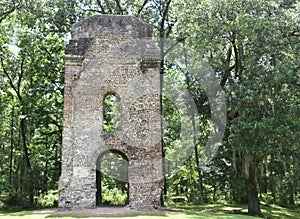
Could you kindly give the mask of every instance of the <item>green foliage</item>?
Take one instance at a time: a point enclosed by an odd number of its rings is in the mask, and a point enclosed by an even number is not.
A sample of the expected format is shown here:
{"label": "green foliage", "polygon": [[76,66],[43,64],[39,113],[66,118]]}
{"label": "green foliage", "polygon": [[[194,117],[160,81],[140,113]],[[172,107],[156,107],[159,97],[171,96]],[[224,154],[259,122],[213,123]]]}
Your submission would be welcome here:
{"label": "green foliage", "polygon": [[106,131],[112,131],[119,130],[121,127],[121,101],[119,96],[115,94],[109,94],[104,98],[103,105],[103,130]]}
{"label": "green foliage", "polygon": [[14,192],[8,193],[2,193],[1,201],[2,201],[4,205],[3,207],[21,207],[23,208],[30,207],[30,204],[26,196],[23,196],[25,195],[12,191]]}
{"label": "green foliage", "polygon": [[[100,181],[101,178],[101,194],[102,200],[101,205],[124,205],[128,204],[128,174],[128,160],[124,155],[117,152],[110,152],[101,156],[98,161],[97,172],[97,176]],[[98,190],[97,193],[98,195]]]}
{"label": "green foliage", "polygon": [[122,193],[122,191],[121,190],[117,188],[113,188],[109,189],[108,186],[103,186],[102,189],[102,201],[104,205],[114,205],[112,206],[124,205],[126,204],[127,196],[127,194]]}
{"label": "green foliage", "polygon": [[[61,31],[53,31],[51,25],[52,9],[47,6],[47,1],[30,1],[30,3],[23,1],[13,1],[16,7],[1,21],[0,42],[1,40],[0,53],[1,60],[0,65],[1,84],[0,89],[0,106],[1,110],[0,121],[0,142],[4,143],[1,153],[5,154],[4,159],[0,160],[2,169],[1,193],[5,192],[9,195],[6,204],[19,205],[25,205],[28,196],[32,205],[34,194],[47,192],[49,188],[55,188],[60,174],[60,157],[62,122],[63,84],[63,60],[65,44],[63,38],[65,33]],[[61,28],[66,24],[60,23]]]}
{"label": "green foliage", "polygon": [[[260,193],[270,189],[277,201],[289,199],[291,202],[299,180],[299,160],[295,157],[299,157],[299,116],[299,64],[299,22],[299,1],[291,1],[288,5],[283,1],[243,1],[221,0],[213,1],[207,0],[200,3],[194,1],[186,2],[177,1],[176,5],[179,13],[179,19],[176,25],[176,34],[188,36],[185,42],[196,54],[209,62],[215,71],[216,77],[226,92],[228,112],[228,126],[225,134],[224,143],[212,165],[215,171],[223,173],[226,177],[220,177],[217,181],[223,182],[228,187],[221,187],[221,182],[218,186],[225,194],[228,188],[232,200],[240,202],[246,189],[260,186]],[[187,74],[194,83],[188,87],[198,103],[199,111],[209,116],[204,109],[205,99],[199,98],[203,92],[199,83],[191,76]],[[212,181],[206,181],[209,185],[213,185]],[[188,13],[192,16],[184,16]],[[277,198],[276,194],[282,194]]]}
{"label": "green foliage", "polygon": [[52,190],[47,193],[49,194],[42,194],[36,198],[36,205],[41,208],[49,208],[58,207],[58,192],[54,190]]}

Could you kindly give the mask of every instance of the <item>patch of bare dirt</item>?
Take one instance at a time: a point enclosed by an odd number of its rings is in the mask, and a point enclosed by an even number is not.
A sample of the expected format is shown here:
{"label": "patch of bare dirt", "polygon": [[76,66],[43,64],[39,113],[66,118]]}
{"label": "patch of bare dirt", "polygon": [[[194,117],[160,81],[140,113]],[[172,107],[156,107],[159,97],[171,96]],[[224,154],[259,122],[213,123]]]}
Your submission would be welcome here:
{"label": "patch of bare dirt", "polygon": [[47,214],[55,216],[55,215],[62,216],[70,216],[95,217],[100,216],[98,217],[109,216],[116,216],[120,215],[129,216],[132,214],[177,214],[181,212],[182,211],[169,209],[142,211],[132,210],[128,208],[124,207],[113,207],[109,206],[111,207],[98,207],[94,209],[69,210],[62,211],[58,209],[46,209],[33,211],[33,214]]}

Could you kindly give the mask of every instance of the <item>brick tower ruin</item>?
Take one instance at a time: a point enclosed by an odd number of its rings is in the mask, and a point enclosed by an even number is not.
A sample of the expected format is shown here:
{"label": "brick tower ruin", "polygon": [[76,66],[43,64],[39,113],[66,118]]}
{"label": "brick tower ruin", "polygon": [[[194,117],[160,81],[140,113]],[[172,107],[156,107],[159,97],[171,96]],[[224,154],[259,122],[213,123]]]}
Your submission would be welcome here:
{"label": "brick tower ruin", "polygon": [[[62,171],[59,183],[59,208],[64,209],[80,209],[96,207],[96,195],[97,191],[96,178],[97,160],[101,154],[111,151],[116,151],[126,157],[128,161],[129,207],[135,209],[143,209],[160,208],[160,201],[163,184],[162,157],[161,141],[162,137],[161,131],[160,78],[160,60],[159,51],[152,38],[152,27],[132,16],[96,15],[76,23],[72,28],[72,37],[66,49],[65,62],[64,118],[63,123]],[[121,115],[120,128],[113,131],[106,131],[103,127],[104,98],[109,94],[117,94],[120,99],[120,111]]]}

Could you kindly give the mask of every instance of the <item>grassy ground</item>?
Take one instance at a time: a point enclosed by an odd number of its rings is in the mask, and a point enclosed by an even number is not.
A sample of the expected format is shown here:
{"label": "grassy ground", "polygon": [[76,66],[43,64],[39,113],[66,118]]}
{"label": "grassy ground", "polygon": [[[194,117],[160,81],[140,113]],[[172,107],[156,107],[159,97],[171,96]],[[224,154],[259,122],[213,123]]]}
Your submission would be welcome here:
{"label": "grassy ground", "polygon": [[[210,213],[222,213],[230,214],[240,215],[236,218],[241,218],[240,216],[246,214],[247,212],[247,206],[243,205],[222,204],[218,204],[196,205],[192,205],[190,204],[188,205],[179,204],[175,206],[170,206],[174,209],[180,209],[189,210],[193,212]],[[291,208],[286,208],[275,205],[273,205],[261,204],[262,217],[260,218],[277,219],[300,219],[300,205],[295,206]]]}
{"label": "grassy ground", "polygon": [[[300,207],[292,209],[284,208],[274,205],[270,206],[264,205],[261,206],[263,215],[263,217],[252,217],[245,215],[246,211],[247,211],[246,206],[240,205],[192,205],[190,204],[186,205],[180,204],[182,205],[168,206],[173,209],[179,209],[183,211],[181,212],[156,213],[152,214],[140,214],[134,213],[118,215],[110,215],[109,218],[142,219],[165,219],[169,218],[176,219],[205,219],[209,218],[214,219],[256,219],[260,218],[277,219],[296,219],[300,218]],[[8,210],[0,210],[0,219],[16,219],[20,218],[25,219],[33,219],[56,218],[89,218],[89,219],[99,217],[99,215],[90,215],[71,213],[67,215],[63,215],[59,213],[50,213],[45,212],[42,214],[36,211]],[[108,216],[104,216],[101,218],[108,218]]]}

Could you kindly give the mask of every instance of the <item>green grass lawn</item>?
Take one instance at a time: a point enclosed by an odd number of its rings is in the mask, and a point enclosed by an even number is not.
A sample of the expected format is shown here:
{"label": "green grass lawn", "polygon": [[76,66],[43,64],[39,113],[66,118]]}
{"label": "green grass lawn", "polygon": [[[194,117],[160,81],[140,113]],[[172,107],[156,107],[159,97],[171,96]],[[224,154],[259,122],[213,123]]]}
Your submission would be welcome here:
{"label": "green grass lawn", "polygon": [[[269,206],[265,205],[261,206],[263,217],[253,217],[245,215],[247,211],[247,207],[243,205],[205,204],[207,205],[178,204],[178,205],[169,206],[170,209],[178,209],[183,211],[179,213],[166,213],[144,214],[133,213],[118,215],[109,216],[109,218],[142,219],[168,219],[166,218],[175,219],[205,219],[209,218],[214,219],[253,219],[257,218],[280,219],[296,219],[300,218],[300,207],[291,209],[281,207],[274,205]],[[58,213],[52,214],[37,214],[33,211],[17,210],[0,210],[0,219],[16,219],[20,218],[25,219],[32,219],[55,218],[95,218],[100,216],[92,215],[86,215],[71,213],[67,215],[63,215]],[[108,218],[108,216],[104,216],[101,218]]]}
{"label": "green grass lawn", "polygon": [[[238,215],[236,218],[244,218],[241,216],[247,214],[247,206],[245,205],[222,204],[217,204],[195,205],[188,204],[190,205],[188,205],[179,204],[175,206],[172,206],[173,209],[180,209],[189,210],[193,212],[210,213],[222,213]],[[262,217],[260,218],[277,219],[300,219],[300,205],[296,206],[292,208],[285,208],[275,205],[273,205],[261,204]],[[254,218],[256,217],[252,217],[250,218]]]}
{"label": "green grass lawn", "polygon": [[[237,215],[217,213],[208,213],[189,211],[187,211],[182,213],[176,214],[147,214],[143,215],[139,214],[134,214],[136,213],[126,215],[104,216],[102,218],[118,219],[122,218],[127,219],[168,219],[166,218],[175,219],[208,219],[206,218],[216,219],[220,218],[225,219],[254,219],[259,217],[253,217],[242,215]],[[19,212],[0,212],[0,218],[3,219],[15,219],[19,218],[26,219],[33,219],[56,218],[63,218],[67,219],[76,218],[99,218],[99,216],[87,215],[80,215],[72,214],[69,216],[62,216],[58,214],[54,215],[45,214],[41,215],[33,214],[29,211],[21,211]]]}

